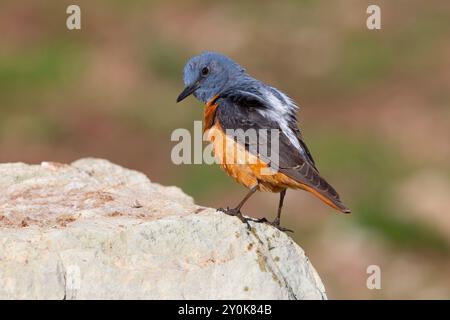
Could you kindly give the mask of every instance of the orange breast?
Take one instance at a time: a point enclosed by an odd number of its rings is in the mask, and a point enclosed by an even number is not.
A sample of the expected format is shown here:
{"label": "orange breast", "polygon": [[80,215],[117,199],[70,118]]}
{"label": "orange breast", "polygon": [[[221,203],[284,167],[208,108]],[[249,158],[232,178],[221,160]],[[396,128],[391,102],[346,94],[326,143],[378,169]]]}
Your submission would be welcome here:
{"label": "orange breast", "polygon": [[214,123],[210,128],[205,131],[208,140],[212,143],[214,155],[222,168],[232,177],[238,182],[249,188],[259,184],[259,190],[265,191],[279,192],[286,187],[282,180],[283,177],[287,177],[270,169],[266,163],[247,151],[244,146],[241,145],[228,136],[227,136],[218,123]]}

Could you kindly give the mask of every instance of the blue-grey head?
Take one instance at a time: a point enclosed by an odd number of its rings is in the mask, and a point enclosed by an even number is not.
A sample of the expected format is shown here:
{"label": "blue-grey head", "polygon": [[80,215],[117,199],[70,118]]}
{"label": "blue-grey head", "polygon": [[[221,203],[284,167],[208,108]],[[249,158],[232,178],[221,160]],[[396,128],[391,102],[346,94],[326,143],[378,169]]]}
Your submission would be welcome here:
{"label": "blue-grey head", "polygon": [[177,102],[181,101],[192,94],[198,99],[204,103],[206,103],[231,85],[236,79],[245,74],[245,70],[238,64],[231,59],[221,54],[210,52],[205,52],[201,54],[193,57],[186,63],[184,70],[184,80],[185,88],[177,98]]}

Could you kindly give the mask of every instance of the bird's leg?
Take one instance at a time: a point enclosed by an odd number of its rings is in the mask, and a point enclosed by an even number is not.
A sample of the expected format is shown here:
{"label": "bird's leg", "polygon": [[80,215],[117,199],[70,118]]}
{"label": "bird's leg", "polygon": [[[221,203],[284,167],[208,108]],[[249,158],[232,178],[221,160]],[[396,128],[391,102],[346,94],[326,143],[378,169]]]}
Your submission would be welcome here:
{"label": "bird's leg", "polygon": [[226,214],[238,217],[242,222],[246,223],[246,224],[249,230],[250,226],[248,222],[248,219],[243,216],[240,210],[249,198],[257,191],[259,185],[255,185],[255,186],[251,188],[249,192],[247,194],[235,208],[231,208],[227,207],[226,209],[224,208],[220,208],[216,210],[226,213],[224,214]]}
{"label": "bird's leg", "polygon": [[274,225],[280,226],[280,220],[282,208],[284,200],[285,195],[286,193],[286,189],[285,189],[280,192],[280,194],[279,203],[277,212],[277,216],[273,222],[271,223]]}
{"label": "bird's leg", "polygon": [[262,218],[257,221],[260,222],[264,222],[269,224],[275,227],[281,231],[285,231],[294,232],[291,230],[280,226],[280,221],[281,213],[285,195],[286,193],[286,189],[285,189],[280,192],[280,196],[277,214],[277,216],[273,222],[268,222],[266,218]]}
{"label": "bird's leg", "polygon": [[277,216],[273,222],[271,224],[280,230],[283,231],[294,232],[291,230],[280,226],[280,221],[281,213],[285,195],[286,193],[286,189],[284,189],[284,190],[280,192],[279,206],[278,207]]}

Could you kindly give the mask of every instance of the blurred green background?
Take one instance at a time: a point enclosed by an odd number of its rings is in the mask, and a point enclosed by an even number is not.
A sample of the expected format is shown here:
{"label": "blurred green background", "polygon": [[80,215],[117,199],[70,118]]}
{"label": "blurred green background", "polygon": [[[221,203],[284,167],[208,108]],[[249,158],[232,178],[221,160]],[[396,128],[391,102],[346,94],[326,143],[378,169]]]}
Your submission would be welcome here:
{"label": "blurred green background", "polygon": [[[339,1],[231,2],[191,1],[187,2],[113,1],[56,1],[1,1],[0,7],[0,161],[38,163],[46,160],[69,162],[85,156],[106,158],[113,162],[144,172],[152,181],[180,187],[201,205],[217,207],[236,204],[247,191],[213,165],[172,165],[170,133],[176,128],[193,129],[193,120],[202,120],[203,107],[193,97],[178,105],[174,102],[182,87],[182,67],[189,57],[207,49],[227,54],[244,66],[250,74],[283,90],[300,104],[299,119],[305,138],[322,173],[339,191],[345,203],[353,209],[352,215],[340,215],[304,191],[287,191],[284,225],[295,229],[294,238],[305,250],[324,281],[330,298],[450,298],[450,1],[440,1]],[[271,217],[275,215],[278,195],[258,193],[245,208],[246,215]],[[73,2],[81,6],[82,31],[66,30],[66,7]],[[369,4],[379,4],[382,11],[382,30],[370,31],[366,28],[366,9]],[[368,290],[366,286],[366,268],[373,264],[381,267],[382,290]]]}

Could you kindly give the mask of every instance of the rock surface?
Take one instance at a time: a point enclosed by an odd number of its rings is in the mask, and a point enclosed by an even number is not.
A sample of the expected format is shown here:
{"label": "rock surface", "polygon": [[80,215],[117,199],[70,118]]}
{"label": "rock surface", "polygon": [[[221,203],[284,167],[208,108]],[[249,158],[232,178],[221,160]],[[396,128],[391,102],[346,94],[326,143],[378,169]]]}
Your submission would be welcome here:
{"label": "rock surface", "polygon": [[251,232],[236,218],[225,215],[213,209],[198,206],[177,187],[164,187],[151,182],[144,174],[128,170],[104,160],[82,159],[71,164],[47,163],[28,165],[20,163],[0,164],[0,299],[229,299],[326,299],[325,290],[319,277],[302,250],[285,234],[268,225],[252,223]]}

